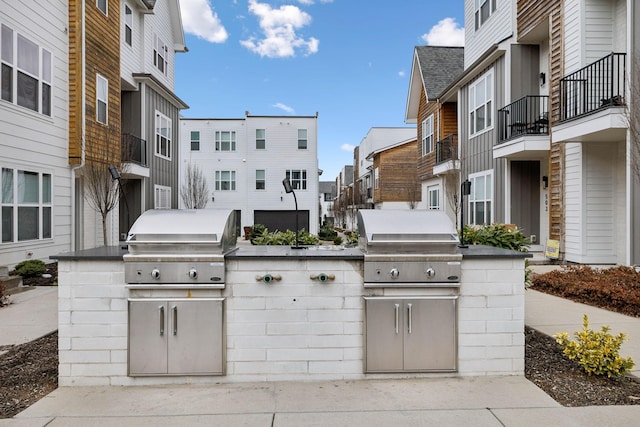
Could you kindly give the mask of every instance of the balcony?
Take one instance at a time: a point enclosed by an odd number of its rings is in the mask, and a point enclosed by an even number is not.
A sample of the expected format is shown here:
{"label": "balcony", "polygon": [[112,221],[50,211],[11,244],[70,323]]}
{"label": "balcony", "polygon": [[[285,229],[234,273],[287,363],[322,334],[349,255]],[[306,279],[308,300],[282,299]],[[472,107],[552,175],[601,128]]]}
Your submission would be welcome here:
{"label": "balcony", "polygon": [[436,142],[436,158],[435,165],[433,169],[433,175],[439,175],[458,171],[459,167],[458,158],[458,138],[457,134],[451,134]]}
{"label": "balcony", "polygon": [[130,163],[144,167],[148,167],[147,158],[147,148],[146,141],[130,134],[122,134],[121,147],[121,160],[125,163]]}
{"label": "balcony", "polygon": [[507,141],[527,135],[549,135],[548,96],[526,96],[498,110],[498,139],[495,145],[499,145]]}
{"label": "balcony", "polygon": [[597,61],[565,77],[560,80],[560,121],[570,120],[604,109],[617,106],[625,106],[626,78],[626,53],[612,53]]}

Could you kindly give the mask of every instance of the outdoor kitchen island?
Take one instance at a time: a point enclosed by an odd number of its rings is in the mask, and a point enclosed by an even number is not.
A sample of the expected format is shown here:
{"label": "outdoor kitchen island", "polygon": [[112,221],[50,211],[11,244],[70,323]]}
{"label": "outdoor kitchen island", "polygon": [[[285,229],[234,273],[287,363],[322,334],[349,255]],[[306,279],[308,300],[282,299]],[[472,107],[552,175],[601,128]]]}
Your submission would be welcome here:
{"label": "outdoor kitchen island", "polygon": [[[64,386],[103,385],[127,385],[349,379],[457,376],[524,375],[524,262],[526,254],[480,246],[456,248],[461,274],[457,282],[415,286],[410,285],[365,287],[365,254],[362,248],[319,246],[299,250],[290,247],[239,245],[224,255],[224,284],[136,284],[125,280],[125,258],[131,254],[119,247],[107,247],[58,255],[59,287],[59,385]],[[419,314],[420,303],[446,300],[443,324],[429,325],[431,331],[452,328],[453,336],[435,332],[434,343],[419,343],[425,349],[454,341],[453,359],[447,350],[444,363],[438,359],[439,350],[427,357],[426,365],[417,367],[385,365],[387,356],[377,360],[375,372],[367,368],[367,344],[376,334],[368,333],[366,301],[390,300],[396,320],[391,316],[393,334],[399,334],[401,343],[411,333],[419,335],[422,318]],[[140,348],[141,343],[133,343],[131,301],[152,303],[151,333],[162,340],[162,362],[169,366],[161,372],[145,372],[144,358],[157,362],[157,350]],[[389,352],[411,352],[411,347],[390,348]],[[195,303],[194,315],[188,315],[191,308],[176,303]],[[441,323],[438,317],[426,316],[433,323]],[[190,338],[180,341],[185,328]],[[397,300],[410,303],[396,308]],[[203,363],[204,369],[197,371],[193,366]],[[139,366],[132,370],[132,356]],[[172,357],[180,361],[172,369]],[[422,339],[429,341],[431,336],[422,334]]]}

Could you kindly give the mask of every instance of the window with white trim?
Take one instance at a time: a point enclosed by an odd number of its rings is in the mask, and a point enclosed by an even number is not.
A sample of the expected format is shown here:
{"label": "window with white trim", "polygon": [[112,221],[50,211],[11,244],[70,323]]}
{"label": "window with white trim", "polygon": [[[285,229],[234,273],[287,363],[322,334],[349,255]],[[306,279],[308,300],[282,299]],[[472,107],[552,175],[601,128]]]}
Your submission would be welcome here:
{"label": "window with white trim", "polygon": [[374,171],[374,188],[377,189],[379,188],[379,168],[375,168]]}
{"label": "window with white trim", "polygon": [[171,209],[171,187],[164,186],[158,185],[154,185],[155,198],[154,199],[154,209]]}
{"label": "window with white trim", "polygon": [[124,37],[126,45],[132,46],[132,36],[133,20],[133,16],[131,8],[127,5],[125,5],[124,32]]}
{"label": "window with white trim", "polygon": [[215,171],[215,191],[236,191],[236,171]]}
{"label": "window with white trim", "polygon": [[171,160],[172,152],[172,120],[156,110],[155,137],[155,155],[166,159]]}
{"label": "window with white trim", "polygon": [[2,243],[9,243],[22,241],[48,239],[52,237],[52,174],[8,168],[2,168],[0,180],[2,190],[1,199],[1,219],[0,224],[2,239]]}
{"label": "window with white trim", "polygon": [[475,15],[475,30],[477,31],[487,20],[496,10],[496,6],[497,0],[475,0],[474,17]]}
{"label": "window with white trim", "polygon": [[106,125],[108,122],[108,80],[97,73],[96,78],[96,119],[98,122]]}
{"label": "window with white trim", "polygon": [[300,190],[307,190],[307,170],[286,170],[286,176],[289,180],[293,189]]}
{"label": "window with white trim", "polygon": [[256,129],[256,149],[258,149],[262,150],[266,148],[266,130],[264,129]]}
{"label": "window with white trim", "polygon": [[236,151],[236,131],[215,131],[215,151]]}
{"label": "window with white trim", "polygon": [[490,170],[468,176],[471,183],[471,193],[468,197],[469,203],[469,223],[473,225],[489,225],[493,220],[492,210],[493,206],[493,171]]}
{"label": "window with white trim", "polygon": [[422,122],[422,156],[425,156],[430,153],[433,149],[434,140],[433,121],[433,115],[432,115]]}
{"label": "window with white trim", "polygon": [[437,185],[427,187],[427,191],[428,209],[431,210],[440,210],[440,187],[441,186]]}
{"label": "window with white trim", "polygon": [[3,24],[0,31],[0,57],[1,69],[0,73],[1,99],[51,117],[52,99],[52,53]]}
{"label": "window with white trim", "polygon": [[153,62],[154,66],[161,72],[167,76],[168,62],[168,48],[166,44],[154,33],[154,39]]}
{"label": "window with white trim", "polygon": [[96,7],[102,12],[106,15],[107,14],[108,6],[108,0],[96,0]]}
{"label": "window with white trim", "polygon": [[256,170],[256,182],[255,186],[256,190],[265,190],[266,188],[266,171],[264,170]]}
{"label": "window with white trim", "polygon": [[469,86],[469,117],[470,135],[472,136],[488,129],[492,127],[493,87],[493,71],[490,70]]}
{"label": "window with white trim", "polygon": [[307,133],[307,129],[298,129],[298,149],[307,149],[308,144]]}
{"label": "window with white trim", "polygon": [[200,131],[191,131],[190,134],[190,145],[191,151],[199,151],[200,149]]}

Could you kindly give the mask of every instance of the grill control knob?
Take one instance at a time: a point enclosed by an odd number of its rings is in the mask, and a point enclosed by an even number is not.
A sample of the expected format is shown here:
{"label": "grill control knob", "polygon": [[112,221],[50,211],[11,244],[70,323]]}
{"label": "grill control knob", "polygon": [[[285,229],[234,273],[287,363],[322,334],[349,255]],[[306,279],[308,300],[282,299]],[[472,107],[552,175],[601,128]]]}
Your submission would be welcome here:
{"label": "grill control knob", "polygon": [[425,272],[425,273],[427,276],[427,277],[431,278],[435,277],[436,273],[434,269],[432,268],[428,268]]}
{"label": "grill control knob", "polygon": [[189,278],[194,279],[196,279],[198,275],[197,271],[194,267],[193,269],[190,269],[190,271],[188,273]]}
{"label": "grill control knob", "polygon": [[390,277],[393,279],[395,279],[399,277],[400,273],[398,269],[396,268],[392,268],[389,273]]}
{"label": "grill control knob", "polygon": [[158,269],[153,269],[151,272],[151,277],[156,280],[160,278],[160,270]]}

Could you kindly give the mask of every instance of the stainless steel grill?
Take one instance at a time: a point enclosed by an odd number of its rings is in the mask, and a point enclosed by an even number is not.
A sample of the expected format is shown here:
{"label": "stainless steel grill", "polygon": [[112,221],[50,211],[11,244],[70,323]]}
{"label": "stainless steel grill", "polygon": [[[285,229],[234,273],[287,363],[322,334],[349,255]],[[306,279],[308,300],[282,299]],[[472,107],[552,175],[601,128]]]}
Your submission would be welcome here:
{"label": "stainless steel grill", "polygon": [[225,276],[224,255],[236,249],[235,216],[234,211],[204,209],[200,210],[150,210],[143,213],[132,226],[127,240],[129,253],[124,256],[125,268],[125,281],[130,284],[170,284],[215,285],[224,288]]}

